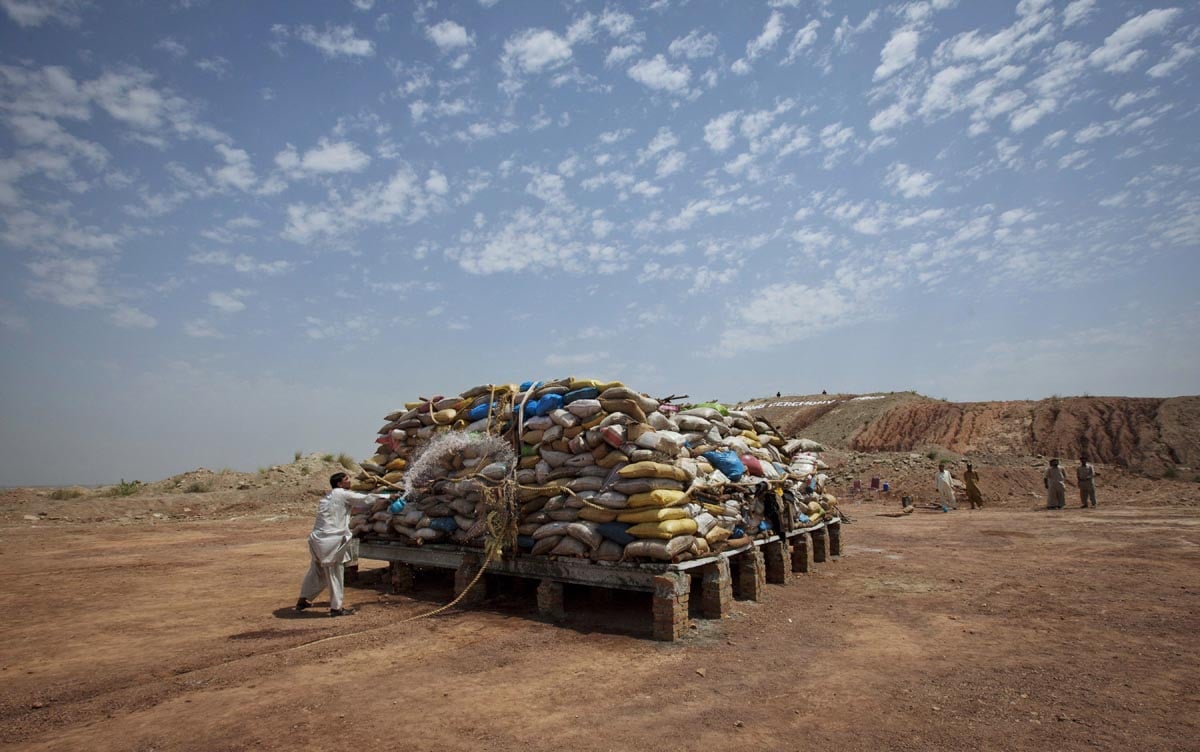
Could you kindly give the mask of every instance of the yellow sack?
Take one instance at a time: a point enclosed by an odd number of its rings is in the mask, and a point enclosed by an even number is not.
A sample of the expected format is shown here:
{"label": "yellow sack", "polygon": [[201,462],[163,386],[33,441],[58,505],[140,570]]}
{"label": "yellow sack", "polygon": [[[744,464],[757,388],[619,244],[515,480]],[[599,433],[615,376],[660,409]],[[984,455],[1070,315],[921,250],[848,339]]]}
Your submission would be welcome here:
{"label": "yellow sack", "polygon": [[730,538],[733,532],[726,528],[718,526],[714,526],[703,538],[711,545],[724,541]]}
{"label": "yellow sack", "polygon": [[693,519],[688,518],[684,519],[670,520],[659,522],[648,522],[634,525],[625,532],[639,538],[648,538],[668,540],[677,536],[694,534],[697,530],[697,522]]}
{"label": "yellow sack", "polygon": [[618,471],[618,475],[623,478],[662,478],[683,481],[687,481],[687,475],[681,468],[668,464],[649,461],[643,461],[630,464]]}
{"label": "yellow sack", "polygon": [[627,502],[627,508],[632,509],[651,507],[669,507],[684,503],[686,499],[686,493],[678,490],[659,489],[646,492],[638,493],[629,496]]}
{"label": "yellow sack", "polygon": [[386,464],[385,469],[389,471],[397,470],[401,470],[405,468],[407,464],[406,460],[403,458],[396,458]]}
{"label": "yellow sack", "polygon": [[602,382],[594,379],[581,379],[571,378],[569,385],[569,390],[575,390],[583,388],[592,387],[599,388]]}
{"label": "yellow sack", "polygon": [[649,522],[656,522],[687,518],[688,516],[684,509],[677,507],[669,507],[667,508],[649,508],[636,511],[619,513],[616,519],[620,522],[633,524]]}
{"label": "yellow sack", "polygon": [[405,477],[403,472],[399,470],[387,473],[383,478],[383,481],[388,484],[396,484]]}

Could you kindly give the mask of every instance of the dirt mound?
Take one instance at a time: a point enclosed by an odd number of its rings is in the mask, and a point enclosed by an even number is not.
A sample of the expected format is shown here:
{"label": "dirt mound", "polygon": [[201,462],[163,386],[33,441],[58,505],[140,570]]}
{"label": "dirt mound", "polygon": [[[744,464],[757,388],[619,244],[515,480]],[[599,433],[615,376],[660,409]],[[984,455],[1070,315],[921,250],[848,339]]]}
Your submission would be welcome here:
{"label": "dirt mound", "polygon": [[765,418],[787,435],[808,437],[831,447],[866,452],[908,452],[939,448],[959,454],[1078,457],[1085,454],[1095,461],[1157,475],[1189,472],[1200,462],[1200,397],[1150,398],[1101,397],[1075,397],[1028,401],[955,403],[929,399],[911,392],[889,394],[792,396],[744,403],[739,406]]}

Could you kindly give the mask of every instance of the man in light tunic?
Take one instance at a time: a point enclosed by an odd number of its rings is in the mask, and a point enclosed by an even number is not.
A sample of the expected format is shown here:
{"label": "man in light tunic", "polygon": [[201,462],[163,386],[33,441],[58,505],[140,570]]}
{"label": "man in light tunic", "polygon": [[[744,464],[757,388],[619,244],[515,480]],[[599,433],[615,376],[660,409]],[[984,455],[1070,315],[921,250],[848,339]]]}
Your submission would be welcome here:
{"label": "man in light tunic", "polygon": [[939,463],[939,471],[935,480],[936,489],[939,495],[942,512],[947,512],[951,509],[957,509],[957,503],[954,494],[951,474],[945,463]]}
{"label": "man in light tunic", "polygon": [[1066,472],[1060,467],[1058,458],[1050,460],[1050,465],[1044,474],[1044,484],[1047,491],[1047,509],[1062,509],[1065,504]]}
{"label": "man in light tunic", "polygon": [[1079,465],[1076,470],[1077,481],[1080,497],[1080,504],[1081,508],[1096,507],[1096,498],[1094,482],[1095,474],[1094,466],[1090,465],[1088,456],[1081,456]]}
{"label": "man in light tunic", "polygon": [[330,476],[331,490],[319,504],[313,529],[308,538],[308,545],[311,557],[310,565],[301,585],[299,598],[295,607],[297,611],[302,611],[312,606],[312,599],[328,587],[330,594],[330,616],[341,616],[353,614],[356,609],[343,606],[343,590],[344,564],[351,559],[350,546],[353,536],[349,529],[350,510],[354,502],[375,499],[374,495],[357,493],[350,490],[350,479],[348,473],[340,472]]}

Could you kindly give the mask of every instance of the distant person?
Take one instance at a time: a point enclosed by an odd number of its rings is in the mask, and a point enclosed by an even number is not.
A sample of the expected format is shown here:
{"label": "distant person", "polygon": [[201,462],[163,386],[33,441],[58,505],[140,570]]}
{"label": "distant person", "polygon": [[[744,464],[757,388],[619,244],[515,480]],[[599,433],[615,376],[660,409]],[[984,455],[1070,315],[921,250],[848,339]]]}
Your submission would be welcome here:
{"label": "distant person", "polygon": [[827,395],[827,391],[823,389],[821,393],[823,395]]}
{"label": "distant person", "polygon": [[938,473],[935,479],[935,486],[940,498],[941,509],[944,513],[957,508],[957,503],[954,494],[951,473],[944,462],[939,464],[939,468]]}
{"label": "distant person", "polygon": [[1066,475],[1064,471],[1059,465],[1059,460],[1055,458],[1050,460],[1050,465],[1044,475],[1044,485],[1047,491],[1047,509],[1062,509],[1065,504],[1065,491]]}
{"label": "distant person", "polygon": [[329,479],[331,490],[319,503],[313,528],[308,538],[308,546],[311,558],[309,569],[303,579],[295,609],[300,612],[313,606],[312,599],[328,587],[330,594],[330,616],[336,617],[353,614],[356,609],[343,606],[343,592],[344,564],[351,559],[350,546],[353,537],[348,527],[352,503],[374,497],[367,494],[357,493],[350,490],[350,479],[347,473],[339,472],[332,475]]}
{"label": "distant person", "polygon": [[1076,470],[1076,474],[1080,497],[1080,508],[1096,507],[1096,498],[1094,484],[1095,472],[1094,467],[1089,464],[1089,460],[1087,456],[1081,456],[1079,465]]}
{"label": "distant person", "polygon": [[965,484],[966,493],[971,509],[982,508],[983,504],[980,490],[978,486],[979,475],[973,468],[973,464],[968,462],[963,476],[963,480]]}
{"label": "distant person", "polygon": [[779,391],[777,391],[776,396],[778,398],[782,397],[781,396],[781,392]]}

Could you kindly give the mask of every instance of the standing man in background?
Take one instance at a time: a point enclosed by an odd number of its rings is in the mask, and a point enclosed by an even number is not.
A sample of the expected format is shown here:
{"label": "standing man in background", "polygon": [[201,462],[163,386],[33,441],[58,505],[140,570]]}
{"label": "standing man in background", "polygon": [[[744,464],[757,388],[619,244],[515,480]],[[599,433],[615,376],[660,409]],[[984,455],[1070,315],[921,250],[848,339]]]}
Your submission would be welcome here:
{"label": "standing man in background", "polygon": [[1059,465],[1059,459],[1053,458],[1044,475],[1044,485],[1047,491],[1047,509],[1062,509],[1065,504],[1065,487],[1066,475],[1064,470]]}
{"label": "standing man in background", "polygon": [[1096,507],[1096,498],[1094,484],[1095,470],[1089,463],[1088,456],[1081,456],[1079,466],[1077,467],[1076,474],[1080,497],[1080,508]]}
{"label": "standing man in background", "polygon": [[966,494],[969,501],[971,509],[982,508],[982,499],[980,490],[978,486],[979,475],[973,468],[973,464],[968,461],[966,470],[963,477],[966,489]]}
{"label": "standing man in background", "polygon": [[939,464],[939,470],[935,480],[935,486],[939,495],[941,507],[943,512],[948,512],[952,508],[957,510],[957,503],[954,494],[951,474],[944,462]]}

